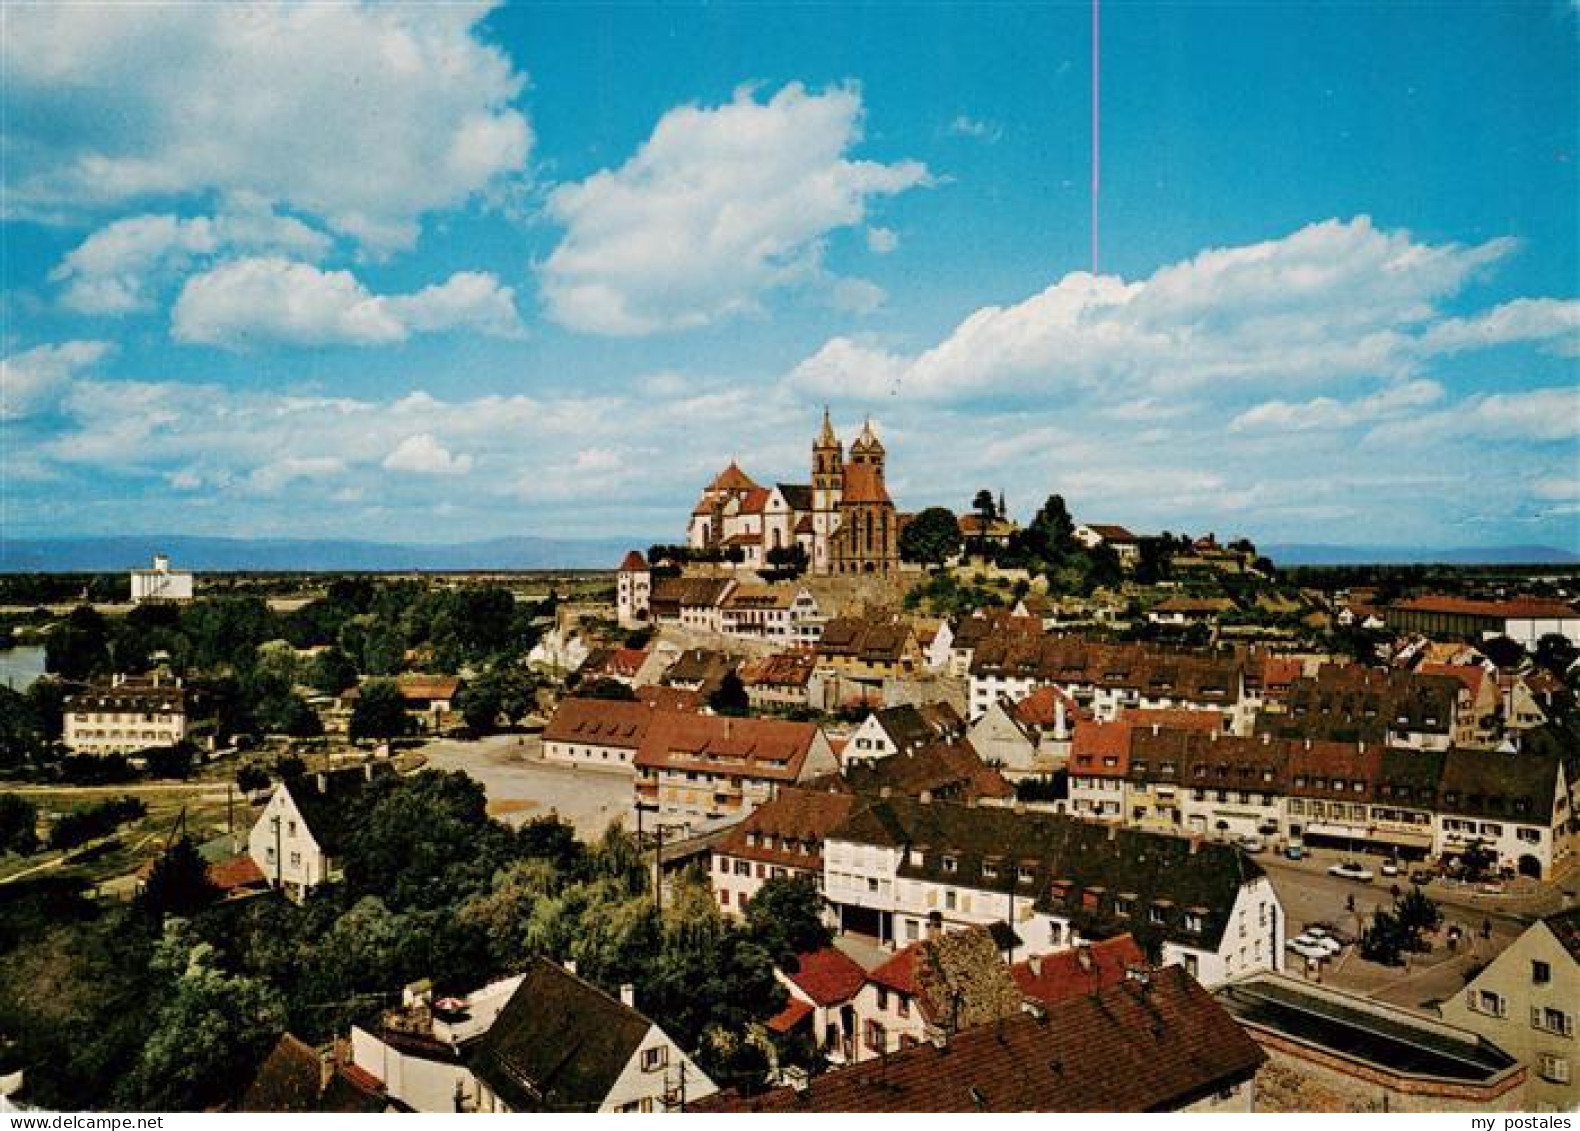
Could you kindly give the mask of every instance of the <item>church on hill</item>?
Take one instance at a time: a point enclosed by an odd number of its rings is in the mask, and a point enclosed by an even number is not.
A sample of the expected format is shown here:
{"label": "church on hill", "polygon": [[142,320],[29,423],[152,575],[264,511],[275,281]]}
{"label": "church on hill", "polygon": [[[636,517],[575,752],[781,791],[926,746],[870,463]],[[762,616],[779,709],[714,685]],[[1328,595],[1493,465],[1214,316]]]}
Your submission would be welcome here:
{"label": "church on hill", "polygon": [[687,543],[694,549],[739,550],[743,568],[770,566],[770,552],[799,545],[805,553],[809,569],[815,576],[897,573],[900,519],[884,483],[886,452],[868,419],[846,455],[825,409],[821,430],[812,446],[811,484],[758,485],[733,460],[704,490],[690,520]]}

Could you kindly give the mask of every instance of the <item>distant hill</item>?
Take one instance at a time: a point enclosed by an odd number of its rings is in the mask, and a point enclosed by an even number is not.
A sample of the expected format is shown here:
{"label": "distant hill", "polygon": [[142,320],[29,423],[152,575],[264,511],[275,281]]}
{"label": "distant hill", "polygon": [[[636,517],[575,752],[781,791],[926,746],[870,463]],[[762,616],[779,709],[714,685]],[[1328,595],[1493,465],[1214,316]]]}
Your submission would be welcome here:
{"label": "distant hill", "polygon": [[251,571],[343,571],[613,569],[628,549],[649,545],[645,540],[619,539],[564,540],[523,536],[455,544],[401,544],[343,540],[283,539],[237,539],[179,535],[132,535],[108,537],[74,537],[43,539],[0,539],[0,572],[106,572],[147,565],[155,551],[169,554],[174,568],[214,572]]}
{"label": "distant hill", "polygon": [[1546,545],[1445,548],[1390,546],[1353,546],[1314,544],[1270,544],[1258,548],[1278,566],[1321,565],[1386,565],[1419,564],[1481,566],[1488,565],[1580,565],[1580,554]]}

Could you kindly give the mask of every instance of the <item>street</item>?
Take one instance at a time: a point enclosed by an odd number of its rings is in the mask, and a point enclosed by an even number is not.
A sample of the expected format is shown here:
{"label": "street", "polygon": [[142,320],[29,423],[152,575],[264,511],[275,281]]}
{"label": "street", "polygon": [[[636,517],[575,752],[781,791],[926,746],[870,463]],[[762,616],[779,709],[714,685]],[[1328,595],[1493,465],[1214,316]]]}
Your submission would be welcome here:
{"label": "street", "polygon": [[[1427,891],[1444,912],[1444,924],[1430,953],[1408,955],[1405,967],[1385,967],[1362,959],[1353,945],[1335,959],[1321,964],[1319,979],[1337,988],[1414,1008],[1427,1007],[1461,990],[1469,970],[1486,964],[1518,937],[1528,923],[1527,917],[1481,906],[1472,906],[1444,895],[1434,885]],[[1346,857],[1341,852],[1317,850],[1298,863],[1267,852],[1255,857],[1267,872],[1284,907],[1290,938],[1316,922],[1329,924],[1343,934],[1358,940],[1376,908],[1392,906],[1392,886],[1408,891],[1408,877],[1377,877],[1371,884],[1327,875],[1326,868]],[[1455,953],[1450,953],[1444,941],[1447,927],[1459,925],[1463,937]],[[1308,973],[1305,960],[1286,950],[1289,974]],[[1480,938],[1482,922],[1491,923],[1491,938]],[[1365,865],[1376,871],[1377,859],[1365,858]],[[1354,911],[1347,906],[1353,897]]]}

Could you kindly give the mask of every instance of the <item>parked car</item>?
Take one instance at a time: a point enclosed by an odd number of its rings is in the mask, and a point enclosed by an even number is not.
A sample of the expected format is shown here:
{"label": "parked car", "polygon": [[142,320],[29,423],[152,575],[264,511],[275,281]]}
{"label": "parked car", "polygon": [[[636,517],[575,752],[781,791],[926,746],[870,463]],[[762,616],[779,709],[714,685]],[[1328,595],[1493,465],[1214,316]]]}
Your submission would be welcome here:
{"label": "parked car", "polygon": [[1235,842],[1240,849],[1251,854],[1259,853],[1264,850],[1265,844],[1260,836],[1250,834],[1239,837]]}
{"label": "parked car", "polygon": [[1302,844],[1290,844],[1284,850],[1284,855],[1287,859],[1295,861],[1302,860],[1305,856],[1305,850]]}
{"label": "parked car", "polygon": [[1401,869],[1399,864],[1394,859],[1388,859],[1383,862],[1380,867],[1381,874],[1386,877],[1398,877],[1401,873]]}
{"label": "parked car", "polygon": [[1371,883],[1374,879],[1374,873],[1357,862],[1351,861],[1345,861],[1334,865],[1327,870],[1329,875],[1364,883]]}
{"label": "parked car", "polygon": [[1424,886],[1432,882],[1438,878],[1436,873],[1428,869],[1416,869],[1410,873],[1410,880],[1412,884],[1419,886]]}

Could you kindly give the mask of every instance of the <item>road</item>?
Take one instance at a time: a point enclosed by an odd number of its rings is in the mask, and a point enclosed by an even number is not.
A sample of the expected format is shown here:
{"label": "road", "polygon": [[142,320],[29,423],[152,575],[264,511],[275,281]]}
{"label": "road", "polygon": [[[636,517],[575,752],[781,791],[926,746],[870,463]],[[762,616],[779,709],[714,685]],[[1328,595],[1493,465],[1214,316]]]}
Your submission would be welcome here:
{"label": "road", "polygon": [[[1528,924],[1528,917],[1455,900],[1433,886],[1428,892],[1444,911],[1445,926],[1458,925],[1465,940],[1454,953],[1446,949],[1441,932],[1431,953],[1409,956],[1405,968],[1386,967],[1360,959],[1353,946],[1337,959],[1322,965],[1320,979],[1343,990],[1414,1008],[1426,1007],[1460,991],[1472,966],[1483,965],[1513,942]],[[1291,937],[1312,923],[1329,923],[1345,934],[1358,938],[1376,908],[1392,906],[1392,884],[1408,889],[1408,879],[1379,876],[1370,884],[1329,876],[1325,869],[1343,857],[1339,852],[1318,852],[1315,857],[1296,863],[1268,854],[1258,856],[1283,904]],[[1303,960],[1286,951],[1290,974],[1300,975]],[[1490,938],[1479,938],[1484,921],[1492,926]],[[1354,911],[1347,909],[1353,896]]]}

